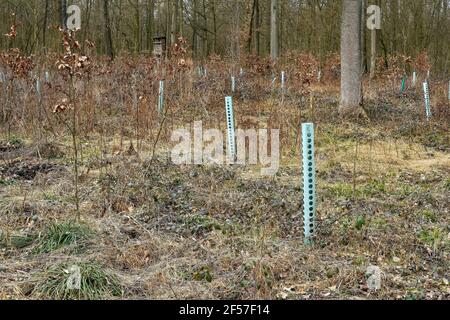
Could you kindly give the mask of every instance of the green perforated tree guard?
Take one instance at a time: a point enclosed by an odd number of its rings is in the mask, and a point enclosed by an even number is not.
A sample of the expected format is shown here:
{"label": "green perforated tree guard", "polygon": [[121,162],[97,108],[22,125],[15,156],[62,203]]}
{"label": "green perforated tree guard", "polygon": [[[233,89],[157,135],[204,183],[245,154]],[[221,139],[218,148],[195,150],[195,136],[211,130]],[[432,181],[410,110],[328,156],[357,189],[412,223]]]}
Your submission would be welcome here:
{"label": "green perforated tree guard", "polygon": [[228,148],[229,161],[233,163],[235,161],[236,155],[236,150],[235,131],[235,127],[233,109],[233,104],[232,97],[229,96],[225,98],[226,112],[227,126]]}
{"label": "green perforated tree guard", "polygon": [[432,116],[430,103],[430,99],[428,82],[424,82],[423,85],[424,94],[425,108],[427,120],[429,121]]}
{"label": "green perforated tree guard", "polygon": [[159,94],[158,107],[158,111],[161,115],[163,113],[164,107],[164,81],[160,81],[159,84]]}
{"label": "green perforated tree guard", "polygon": [[308,245],[313,243],[313,240],[316,229],[316,204],[315,159],[314,155],[315,151],[314,146],[314,125],[311,123],[302,124],[303,158],[303,189],[304,197],[303,201],[304,209],[304,243]]}

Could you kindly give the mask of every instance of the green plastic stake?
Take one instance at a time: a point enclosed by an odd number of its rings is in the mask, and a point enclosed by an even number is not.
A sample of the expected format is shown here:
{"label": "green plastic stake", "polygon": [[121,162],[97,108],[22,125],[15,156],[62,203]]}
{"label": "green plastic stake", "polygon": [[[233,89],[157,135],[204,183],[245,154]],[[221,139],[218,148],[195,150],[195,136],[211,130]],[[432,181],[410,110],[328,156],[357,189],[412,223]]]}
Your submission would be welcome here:
{"label": "green plastic stake", "polygon": [[401,89],[400,93],[403,93],[405,91],[406,87],[406,76],[403,76],[401,87]]}

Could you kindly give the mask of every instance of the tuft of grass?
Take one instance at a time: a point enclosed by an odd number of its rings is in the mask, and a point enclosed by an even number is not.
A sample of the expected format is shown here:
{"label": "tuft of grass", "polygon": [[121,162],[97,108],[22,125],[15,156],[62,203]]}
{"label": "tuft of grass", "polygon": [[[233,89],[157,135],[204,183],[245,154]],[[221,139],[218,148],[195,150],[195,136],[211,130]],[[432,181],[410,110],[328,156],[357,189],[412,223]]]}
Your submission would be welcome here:
{"label": "tuft of grass", "polygon": [[15,180],[10,179],[12,180],[1,179],[0,177],[0,186],[9,186],[14,184],[15,182]]}
{"label": "tuft of grass", "polygon": [[374,180],[362,187],[361,194],[363,195],[370,196],[374,196],[380,194],[385,194],[386,192],[386,185],[384,181],[378,180]]}
{"label": "tuft of grass", "polygon": [[355,228],[359,231],[361,231],[366,224],[366,220],[364,216],[358,216],[358,217],[355,223]]}
{"label": "tuft of grass", "polygon": [[407,296],[406,294],[405,300],[410,301],[421,300],[425,299],[425,295],[422,289],[416,289],[408,291]]}
{"label": "tuft of grass", "polygon": [[4,232],[4,231],[0,229],[0,248],[8,247],[7,246],[7,242],[8,244],[6,232]]}
{"label": "tuft of grass", "polygon": [[335,184],[328,187],[328,188],[331,194],[332,195],[339,198],[350,199],[353,197],[353,186],[349,184],[343,183],[337,183]]}
{"label": "tuft of grass", "polygon": [[9,245],[14,248],[21,249],[25,248],[29,246],[34,242],[36,237],[34,235],[28,234],[15,234],[10,236],[9,241]]}
{"label": "tuft of grass", "polygon": [[450,190],[450,178],[446,180],[444,184],[444,186],[449,192]]}
{"label": "tuft of grass", "polygon": [[25,144],[23,140],[21,138],[13,136],[9,139],[8,144],[14,147],[20,147],[24,145]]}
{"label": "tuft of grass", "polygon": [[[97,262],[83,262],[75,264],[62,263],[51,268],[44,273],[43,277],[34,288],[34,294],[45,299],[66,300],[90,300],[105,299],[113,296],[120,297],[123,293],[121,285],[117,277],[104,269]],[[74,278],[79,278],[78,286]]]}
{"label": "tuft of grass", "polygon": [[386,184],[382,181],[375,180],[362,186],[357,187],[354,195],[353,185],[346,183],[338,183],[328,186],[327,188],[331,194],[331,195],[341,199],[350,199],[354,196],[359,197],[372,197],[380,194],[384,194],[387,192],[386,188]]}
{"label": "tuft of grass", "polygon": [[184,270],[179,272],[180,277],[181,276],[183,280],[191,281],[195,281],[202,282],[200,281],[212,282],[213,278],[212,271],[210,267],[205,265],[201,266],[197,266],[190,270]]}
{"label": "tuft of grass", "polygon": [[213,278],[211,273],[211,269],[208,266],[204,266],[194,271],[192,276],[194,281],[203,281],[212,282]]}
{"label": "tuft of grass", "polygon": [[81,244],[88,239],[92,232],[87,225],[76,223],[78,222],[70,221],[59,224],[55,224],[48,227],[46,229],[39,237],[37,241],[37,246],[34,251],[36,253],[48,253],[52,251],[57,250],[65,246],[76,244],[78,245]]}
{"label": "tuft of grass", "polygon": [[423,218],[432,223],[436,223],[438,220],[437,216],[436,215],[433,211],[427,210],[423,210],[425,211],[420,212],[420,214]]}
{"label": "tuft of grass", "polygon": [[419,236],[419,240],[424,244],[432,248],[434,253],[438,252],[438,251],[441,247],[445,245],[445,241],[444,234],[442,230],[438,228],[435,228],[431,229],[425,229],[420,232]]}
{"label": "tuft of grass", "polygon": [[223,228],[219,222],[215,219],[213,217],[201,215],[194,215],[192,216],[188,216],[185,223],[188,228],[191,232],[193,234],[201,234],[210,232],[214,230],[222,230]]}

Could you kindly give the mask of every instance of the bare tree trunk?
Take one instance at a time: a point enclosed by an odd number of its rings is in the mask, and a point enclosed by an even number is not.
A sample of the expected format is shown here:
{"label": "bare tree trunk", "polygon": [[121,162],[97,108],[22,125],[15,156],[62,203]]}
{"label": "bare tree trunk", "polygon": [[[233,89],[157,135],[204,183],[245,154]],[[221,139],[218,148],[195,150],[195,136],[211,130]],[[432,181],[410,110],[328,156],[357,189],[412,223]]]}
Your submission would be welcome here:
{"label": "bare tree trunk", "polygon": [[43,25],[43,35],[42,33],[43,39],[43,44],[44,52],[46,52],[46,45],[47,47],[46,38],[46,34],[48,22],[49,1],[50,0],[45,0],[45,9]]}
{"label": "bare tree trunk", "polygon": [[153,50],[153,42],[154,22],[154,0],[147,0],[147,42],[146,47],[147,45],[147,50],[151,53]]}
{"label": "bare tree trunk", "polygon": [[363,75],[365,72],[366,74],[368,69],[367,64],[367,59],[366,61],[367,54],[366,49],[367,51],[366,40],[366,27],[362,20],[366,13],[366,0],[362,0],[361,11],[361,21],[360,26],[361,30],[360,31],[361,41],[361,45],[362,65],[362,69]]}
{"label": "bare tree trunk", "polygon": [[107,54],[113,61],[114,57],[113,43],[112,39],[111,28],[109,15],[108,0],[103,0],[103,9],[105,28],[106,44]]}
{"label": "bare tree trunk", "polygon": [[198,40],[199,35],[198,34],[198,0],[193,0],[193,8],[194,10],[192,20],[193,18],[192,30],[193,28],[192,39],[192,45],[193,51],[192,49],[193,58],[194,60],[198,58],[199,45]]}
{"label": "bare tree trunk", "polygon": [[216,4],[215,0],[213,0],[212,3],[213,24],[213,33],[214,31],[213,45],[212,52],[215,53],[216,53],[217,43],[217,23],[216,8]]}
{"label": "bare tree trunk", "polygon": [[375,76],[376,66],[377,45],[376,41],[377,37],[377,30],[374,28],[375,29],[371,30],[371,49],[370,68],[370,77],[372,80]]}
{"label": "bare tree trunk", "polygon": [[260,7],[259,0],[256,0],[255,17],[255,27],[256,31],[255,36],[256,37],[255,42],[255,46],[258,57],[261,53],[260,45],[261,29],[261,22]]}
{"label": "bare tree trunk", "polygon": [[275,61],[278,57],[278,35],[277,8],[278,0],[271,0],[271,35],[270,39],[271,57]]}
{"label": "bare tree trunk", "polygon": [[181,0],[179,3],[179,32],[181,37],[184,37],[184,18],[183,20],[184,14],[184,3],[183,5],[184,0]]}
{"label": "bare tree trunk", "polygon": [[172,0],[172,9],[171,16],[172,14],[171,21],[171,36],[170,40],[172,45],[176,43],[177,33],[177,25],[178,5],[178,0]]}
{"label": "bare tree trunk", "polygon": [[209,53],[208,36],[208,28],[207,13],[205,0],[203,0],[202,3],[202,8],[203,24],[203,28],[202,47],[203,51],[202,52],[202,59],[206,58],[207,57]]}
{"label": "bare tree trunk", "polygon": [[92,8],[92,2],[91,0],[87,0],[86,5],[86,10],[85,27],[84,27],[82,40],[83,40],[82,46],[82,50],[84,53],[86,44],[85,40],[87,39],[87,35],[89,30],[90,24],[90,20]]}
{"label": "bare tree trunk", "polygon": [[61,26],[65,29],[66,29],[67,13],[67,0],[61,0],[60,3],[60,16]]}
{"label": "bare tree trunk", "polygon": [[142,47],[142,37],[141,32],[142,34],[141,21],[140,2],[139,0],[136,0],[135,6],[136,12],[135,11],[136,28],[136,32],[135,36],[136,38],[135,48],[135,52],[138,53],[141,51]]}
{"label": "bare tree trunk", "polygon": [[254,37],[253,35],[254,31],[254,27],[255,23],[254,22],[255,18],[256,2],[258,0],[253,0],[253,1],[250,18],[249,32],[247,42],[247,50],[248,54],[250,54],[252,50],[252,44]]}
{"label": "bare tree trunk", "polygon": [[165,0],[166,13],[165,28],[165,33],[167,45],[166,56],[167,59],[167,54],[169,53],[171,45],[172,45],[171,40],[171,4],[172,0]]}
{"label": "bare tree trunk", "polygon": [[362,0],[343,0],[343,5],[341,39],[341,62],[342,68],[341,73],[341,96],[340,111],[342,115],[356,113],[361,111],[359,107],[361,106],[363,97],[362,92],[362,65],[361,42],[361,30],[362,18],[361,16]]}

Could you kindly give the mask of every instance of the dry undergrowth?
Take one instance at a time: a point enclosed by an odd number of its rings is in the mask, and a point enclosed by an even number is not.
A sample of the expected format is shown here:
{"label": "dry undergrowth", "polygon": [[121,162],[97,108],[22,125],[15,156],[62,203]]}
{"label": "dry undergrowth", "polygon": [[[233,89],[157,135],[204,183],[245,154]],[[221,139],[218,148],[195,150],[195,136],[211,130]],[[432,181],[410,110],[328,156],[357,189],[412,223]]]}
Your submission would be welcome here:
{"label": "dry undergrowth", "polygon": [[[46,229],[74,218],[73,188],[70,176],[70,160],[64,155],[64,146],[56,158],[22,152],[30,143],[1,153],[9,159],[0,165],[1,178],[0,195],[0,298],[41,298],[74,297],[54,290],[49,284],[59,285],[64,280],[57,266],[93,264],[101,287],[111,272],[121,286],[110,289],[87,288],[83,297],[113,298],[119,291],[123,298],[173,299],[177,298],[280,299],[356,299],[379,298],[402,299],[448,299],[450,295],[449,276],[450,233],[449,224],[450,192],[450,162],[447,132],[437,123],[412,135],[381,121],[358,125],[338,122],[330,111],[336,104],[336,97],[329,93],[315,92],[316,110],[305,110],[299,119],[315,118],[317,125],[317,148],[320,231],[313,247],[304,247],[302,238],[301,169],[295,128],[289,127],[280,170],[274,178],[261,178],[257,167],[174,166],[161,150],[169,150],[170,145],[161,145],[157,157],[151,162],[152,148],[144,143],[138,153],[116,136],[102,137],[106,152],[100,151],[96,139],[84,142],[80,190],[81,210],[84,223],[89,229],[89,241],[71,242],[51,250],[38,250]],[[250,125],[252,121],[260,125],[286,123],[273,116],[274,103],[269,100],[259,104],[243,103],[239,106],[242,116],[236,121]],[[367,287],[365,272],[369,265],[379,266],[383,273],[382,289],[375,293]],[[298,111],[288,103],[286,113],[293,117],[298,116]],[[260,115],[252,117],[252,110],[257,110]]]}

